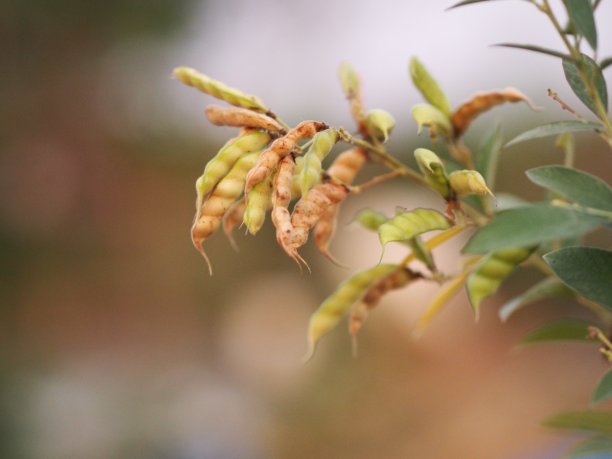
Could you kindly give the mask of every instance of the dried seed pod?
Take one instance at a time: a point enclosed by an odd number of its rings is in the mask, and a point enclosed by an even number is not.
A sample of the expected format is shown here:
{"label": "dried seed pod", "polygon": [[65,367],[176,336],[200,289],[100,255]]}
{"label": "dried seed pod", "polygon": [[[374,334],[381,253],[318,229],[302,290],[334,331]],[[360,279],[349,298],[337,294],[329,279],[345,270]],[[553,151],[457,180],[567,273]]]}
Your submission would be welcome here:
{"label": "dried seed pod", "polygon": [[503,281],[506,278],[524,261],[534,252],[535,247],[525,248],[519,247],[498,250],[491,253],[482,259],[467,279],[466,286],[468,297],[472,306],[476,319],[478,319],[480,303],[485,299],[491,296],[496,292]]}
{"label": "dried seed pod", "polygon": [[459,106],[451,116],[451,121],[455,138],[459,138],[467,129],[473,120],[481,114],[498,105],[508,102],[513,103],[524,102],[533,110],[539,110],[530,100],[526,95],[514,88],[509,87],[500,91],[482,92],[476,94],[468,101]]}
{"label": "dried seed pod", "polygon": [[319,184],[313,188],[297,202],[292,213],[291,222],[293,229],[290,240],[291,247],[296,250],[305,244],[308,238],[308,232],[317,222],[323,214],[326,208],[342,201],[348,194],[348,189],[346,186],[331,182]]}
{"label": "dried seed pod", "polygon": [[284,128],[274,119],[264,114],[254,112],[247,109],[232,107],[223,107],[215,105],[209,105],[205,112],[207,117],[212,124],[219,126],[230,126],[265,130],[274,133],[285,133]]}
{"label": "dried seed pod", "polygon": [[193,225],[191,229],[191,235],[192,241],[197,250],[203,255],[207,262],[211,275],[212,269],[210,262],[203,249],[202,244],[220,225],[224,216],[234,202],[239,198],[242,193],[246,176],[248,172],[256,162],[260,152],[253,152],[245,154],[238,160],[227,174],[215,187],[208,198],[203,204],[201,208],[197,210]]}
{"label": "dried seed pod", "polygon": [[192,68],[186,67],[177,67],[173,72],[176,77],[182,82],[214,97],[235,106],[265,113],[269,111],[260,99],[254,96],[246,94],[239,90],[228,86],[201,73]]}
{"label": "dried seed pod", "polygon": [[347,62],[341,64],[339,71],[339,77],[342,89],[350,104],[350,108],[351,114],[357,123],[359,132],[365,132],[364,117],[364,111],[362,99],[360,80],[359,76],[351,64]]}
{"label": "dried seed pod", "polygon": [[211,160],[206,165],[203,174],[196,180],[196,209],[200,209],[205,195],[210,192],[217,183],[225,176],[240,157],[248,153],[261,150],[271,139],[270,134],[263,132],[247,132],[247,133],[229,140]]}
{"label": "dried seed pod", "polygon": [[329,153],[337,141],[338,135],[336,131],[332,129],[328,129],[318,133],[313,137],[311,146],[304,156],[303,165],[298,179],[300,186],[301,195],[305,195],[313,186],[320,182],[322,171],[322,162]]}
{"label": "dried seed pod", "polygon": [[423,64],[414,56],[409,63],[409,72],[413,83],[425,99],[428,102],[439,110],[444,114],[449,116],[451,112],[451,107],[447,96],[441,89],[438,84],[429,73]]}
{"label": "dried seed pod", "polygon": [[423,148],[417,148],[414,153],[417,164],[425,179],[426,184],[439,193],[445,199],[449,199],[451,196],[451,190],[448,178],[444,169],[444,165],[438,156],[433,151]]}
{"label": "dried seed pod", "polygon": [[432,105],[426,104],[416,104],[412,109],[412,115],[416,122],[418,129],[417,133],[420,134],[424,125],[425,126],[429,127],[431,134],[434,138],[439,134],[447,138],[452,136],[453,129],[449,117]]}
{"label": "dried seed pod", "polygon": [[494,196],[491,190],[487,186],[485,180],[479,172],[474,170],[458,170],[460,171],[455,171],[449,174],[448,178],[451,189],[459,196],[474,195],[478,195],[483,196],[488,194]]}
{"label": "dried seed pod", "polygon": [[373,109],[368,112],[366,116],[365,123],[368,132],[370,136],[384,143],[388,141],[389,136],[395,125],[395,120],[391,114],[384,110],[380,109]]}
{"label": "dried seed pod", "polygon": [[[352,148],[338,155],[327,170],[327,174],[345,184],[351,184],[365,163],[367,158],[365,151],[360,148]],[[336,228],[337,216],[340,204],[328,206],[315,226],[313,233],[313,239],[319,251],[330,260],[336,264],[341,265],[331,254],[328,247]]]}
{"label": "dried seed pod", "polygon": [[418,208],[410,211],[400,211],[391,219],[380,226],[378,230],[380,242],[384,247],[387,243],[395,241],[407,241],[423,233],[435,230],[442,230],[450,228],[450,221],[439,212],[431,209]]}
{"label": "dried seed pod", "polygon": [[360,303],[353,307],[349,320],[349,334],[353,337],[354,348],[355,350],[356,336],[365,321],[371,310],[377,306],[381,298],[387,293],[392,290],[404,287],[412,281],[421,277],[421,275],[407,268],[400,268],[388,274],[378,281],[368,289]]}
{"label": "dried seed pod", "polygon": [[242,224],[243,220],[243,216],[246,208],[246,204],[244,200],[240,200],[235,202],[229,209],[224,216],[222,222],[223,230],[231,245],[234,250],[238,250],[238,247],[233,237],[233,232],[234,228]]}
{"label": "dried seed pod", "polygon": [[273,190],[273,177],[271,174],[262,182],[256,185],[249,193],[246,198],[247,205],[244,214],[243,220],[250,234],[254,235],[260,230],[264,223],[267,210],[271,207],[271,198]]}
{"label": "dried seed pod", "polygon": [[304,360],[309,360],[314,353],[316,345],[320,338],[335,328],[343,316],[357,301],[361,300],[371,286],[384,277],[397,269],[399,265],[387,264],[381,264],[362,272],[356,274],[341,284],[333,294],[326,299],[312,315],[309,322],[308,337],[308,350]]}
{"label": "dried seed pod", "polygon": [[256,166],[248,173],[245,189],[245,195],[256,185],[261,182],[267,177],[283,158],[292,152],[296,147],[299,141],[312,137],[317,133],[328,128],[325,123],[314,121],[304,121],[290,131],[284,136],[277,139],[262,153]]}

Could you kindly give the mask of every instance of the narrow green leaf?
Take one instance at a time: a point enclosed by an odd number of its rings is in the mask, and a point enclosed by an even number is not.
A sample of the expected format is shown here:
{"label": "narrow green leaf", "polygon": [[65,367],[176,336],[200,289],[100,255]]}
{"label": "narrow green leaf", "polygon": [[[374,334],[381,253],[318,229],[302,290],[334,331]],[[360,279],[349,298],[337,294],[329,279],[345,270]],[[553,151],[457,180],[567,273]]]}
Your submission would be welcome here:
{"label": "narrow green leaf", "polygon": [[498,314],[501,320],[505,322],[517,311],[531,304],[544,299],[555,298],[564,298],[574,296],[574,292],[559,280],[554,277],[549,277],[544,279],[513,299],[504,304],[500,309]]}
{"label": "narrow green leaf", "polygon": [[554,50],[534,45],[525,44],[507,43],[500,43],[492,46],[511,48],[526,50],[530,51],[544,54],[560,58],[565,58],[570,56],[561,52]]}
{"label": "narrow green leaf", "polygon": [[569,459],[603,459],[612,457],[612,437],[594,437],[582,442],[569,453]]}
{"label": "narrow green leaf", "polygon": [[495,178],[497,170],[499,155],[503,145],[500,126],[498,125],[492,133],[487,138],[484,144],[478,153],[475,160],[476,169],[482,174],[486,182],[491,190],[494,190]]}
{"label": "narrow green leaf", "polygon": [[567,429],[579,431],[585,431],[608,434],[612,434],[612,411],[584,411],[582,412],[567,412],[557,414],[547,419],[543,422],[543,426],[561,429]]}
{"label": "narrow green leaf", "polygon": [[506,210],[513,208],[525,206],[530,204],[529,202],[517,196],[510,193],[500,192],[496,192],[497,208],[497,212],[501,211]]}
{"label": "narrow green leaf", "polygon": [[598,248],[578,246],[563,248],[545,255],[544,259],[562,281],[583,296],[612,309],[612,252]]}
{"label": "narrow green leaf", "polygon": [[596,404],[608,399],[612,398],[612,370],[609,370],[603,377],[598,384],[596,388],[592,399],[592,403]]}
{"label": "narrow green leaf", "polygon": [[499,212],[490,224],[480,229],[468,242],[463,251],[475,254],[484,253],[503,248],[535,245],[542,242],[558,240],[582,235],[592,230],[606,221],[601,218],[588,215],[566,208],[553,207],[546,204],[537,204],[535,205],[519,207]]}
{"label": "narrow green leaf", "polygon": [[430,74],[424,65],[420,62],[418,58],[414,57],[410,60],[409,67],[409,73],[413,82],[413,83],[420,92],[427,102],[434,106],[447,116],[449,116],[451,112],[451,106],[448,97],[442,90],[434,78]]}
{"label": "narrow green leaf", "polygon": [[586,86],[581,77],[580,65],[584,66],[586,73],[588,79],[593,82],[598,96],[606,110],[608,105],[607,86],[601,70],[595,61],[585,54],[581,54],[581,64],[570,58],[564,58],[562,62],[565,76],[571,88],[576,95],[595,115],[599,116],[597,110],[596,105],[587,86]]}
{"label": "narrow green leaf", "polygon": [[566,320],[545,325],[537,329],[532,331],[522,338],[519,344],[523,346],[548,342],[553,341],[583,341],[586,343],[592,343],[588,337],[588,329],[590,324],[586,322],[578,320]]}
{"label": "narrow green leaf", "polygon": [[579,33],[583,35],[594,50],[597,50],[597,33],[594,18],[592,0],[565,0],[564,3],[565,3],[569,18]]}
{"label": "narrow green leaf", "polygon": [[529,179],[533,182],[556,193],[564,196],[577,204],[587,207],[612,211],[612,188],[605,181],[591,174],[571,168],[560,166],[543,166],[537,168],[531,169],[526,172]]}
{"label": "narrow green leaf", "polygon": [[600,62],[599,66],[602,71],[611,65],[612,65],[612,57],[608,57],[600,61]]}
{"label": "narrow green leaf", "polygon": [[524,132],[505,144],[506,147],[528,140],[555,135],[566,132],[591,131],[595,132],[604,130],[604,127],[598,123],[578,121],[559,121],[543,125]]}

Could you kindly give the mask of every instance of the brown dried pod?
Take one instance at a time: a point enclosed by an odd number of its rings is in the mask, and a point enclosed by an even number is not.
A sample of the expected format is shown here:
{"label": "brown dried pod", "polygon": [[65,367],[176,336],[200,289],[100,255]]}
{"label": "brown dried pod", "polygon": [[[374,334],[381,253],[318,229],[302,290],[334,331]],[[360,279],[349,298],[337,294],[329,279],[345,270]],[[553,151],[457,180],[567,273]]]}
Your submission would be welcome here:
{"label": "brown dried pod", "polygon": [[241,199],[233,204],[226,213],[223,218],[222,223],[223,230],[231,245],[234,250],[238,250],[238,247],[233,237],[233,231],[236,227],[241,225],[243,222],[243,217],[246,207],[246,202]]}
{"label": "brown dried pod", "polygon": [[209,105],[205,111],[207,117],[212,124],[219,126],[227,126],[240,127],[265,130],[274,133],[285,133],[284,128],[275,120],[268,116],[248,109],[233,107],[223,107],[215,105]]}
{"label": "brown dried pod", "polygon": [[451,122],[453,126],[453,133],[455,138],[459,138],[467,129],[473,120],[479,115],[498,105],[508,102],[513,103],[524,102],[533,110],[540,110],[530,100],[526,95],[514,88],[509,87],[499,91],[483,92],[475,94],[471,99],[458,107],[451,116]]}
{"label": "brown dried pod", "polygon": [[275,140],[261,155],[255,167],[251,170],[247,176],[245,187],[245,195],[256,185],[264,180],[277,166],[281,160],[292,152],[300,141],[312,137],[318,132],[327,129],[329,126],[324,123],[316,121],[303,121],[294,128],[289,131],[286,135]]}

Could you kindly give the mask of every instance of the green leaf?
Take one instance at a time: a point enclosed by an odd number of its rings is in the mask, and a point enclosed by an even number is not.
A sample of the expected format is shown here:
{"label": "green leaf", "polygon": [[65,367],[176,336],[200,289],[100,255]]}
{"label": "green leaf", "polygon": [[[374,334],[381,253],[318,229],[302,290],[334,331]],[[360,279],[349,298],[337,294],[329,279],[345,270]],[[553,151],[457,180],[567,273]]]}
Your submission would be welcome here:
{"label": "green leaf", "polygon": [[541,326],[542,327],[532,331],[522,338],[519,344],[523,346],[548,342],[553,341],[583,341],[586,343],[592,343],[588,337],[588,329],[590,324],[586,322],[578,320],[565,320]]}
{"label": "green leaf", "polygon": [[584,66],[586,73],[588,79],[593,82],[596,92],[604,107],[607,111],[608,100],[606,83],[601,70],[595,61],[586,55],[581,54],[581,64],[570,58],[564,58],[562,62],[565,76],[571,88],[576,95],[593,113],[599,117],[595,103],[587,87],[581,78],[580,65]]}
{"label": "green leaf", "polygon": [[503,145],[500,126],[498,125],[492,133],[487,138],[484,144],[478,153],[475,160],[476,169],[482,174],[486,182],[491,190],[494,190],[495,178],[498,164],[499,154]]}
{"label": "green leaf", "polygon": [[602,59],[600,62],[599,66],[602,71],[611,65],[612,65],[612,57],[607,57],[609,58]]}
{"label": "green leaf", "polygon": [[498,211],[507,210],[512,208],[521,207],[529,204],[529,202],[517,196],[510,193],[500,192],[496,192],[497,208]]}
{"label": "green leaf", "polygon": [[592,399],[592,403],[595,404],[599,403],[612,397],[612,370],[609,370],[603,377],[600,381],[595,391]]}
{"label": "green leaf", "polygon": [[565,0],[564,2],[570,19],[577,30],[577,31],[583,35],[594,50],[597,50],[597,33],[594,18],[592,0]]}
{"label": "green leaf", "polygon": [[570,57],[569,55],[562,53],[558,51],[534,45],[525,44],[507,43],[500,43],[492,46],[511,48],[521,49],[544,54],[549,55],[554,57],[563,58]]}
{"label": "green leaf", "polygon": [[472,254],[485,253],[502,248],[528,246],[534,245],[544,242],[579,236],[592,230],[606,221],[602,218],[584,214],[567,208],[552,207],[547,204],[537,204],[535,205],[519,207],[499,212],[490,224],[480,229],[468,242],[463,251]]}
{"label": "green leaf", "polygon": [[448,97],[442,90],[434,78],[430,74],[424,65],[414,56],[409,63],[409,73],[413,82],[413,83],[420,92],[427,102],[434,106],[447,116],[449,116],[451,112],[451,106]]}
{"label": "green leaf", "polygon": [[549,418],[542,422],[544,426],[561,429],[567,429],[581,431],[585,431],[609,434],[612,434],[612,411],[605,412],[603,411],[583,411],[581,412],[570,412],[560,413]]}
{"label": "green leaf", "polygon": [[528,170],[526,173],[529,179],[533,182],[556,193],[564,196],[577,204],[587,207],[612,211],[612,188],[603,180],[593,175],[571,168],[560,166],[544,166]]}
{"label": "green leaf", "polygon": [[504,304],[500,309],[498,314],[501,320],[505,322],[513,314],[520,309],[533,303],[544,299],[555,298],[564,298],[574,296],[574,292],[559,280],[554,277],[549,277],[544,279],[513,299]]}
{"label": "green leaf", "polygon": [[601,124],[597,123],[580,121],[559,121],[543,125],[524,132],[505,144],[506,147],[528,140],[555,135],[566,132],[591,131],[597,132],[599,131],[603,132],[604,128]]}
{"label": "green leaf", "polygon": [[569,459],[602,459],[612,457],[612,438],[608,437],[594,437],[582,442],[569,453]]}
{"label": "green leaf", "polygon": [[545,255],[544,259],[562,281],[583,296],[612,309],[612,252],[598,248],[578,246],[563,248]]}

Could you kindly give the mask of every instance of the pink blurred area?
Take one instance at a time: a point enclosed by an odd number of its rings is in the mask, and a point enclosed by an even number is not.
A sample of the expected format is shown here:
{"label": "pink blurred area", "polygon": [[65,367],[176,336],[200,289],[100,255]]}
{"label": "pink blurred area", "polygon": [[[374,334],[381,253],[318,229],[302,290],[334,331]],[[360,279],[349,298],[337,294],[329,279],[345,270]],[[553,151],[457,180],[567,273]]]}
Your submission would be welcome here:
{"label": "pink blurred area", "polygon": [[[572,441],[538,427],[540,420],[555,411],[584,408],[605,366],[589,346],[563,344],[516,351],[516,343],[526,331],[563,311],[572,316],[581,313],[571,303],[541,304],[502,324],[497,317],[498,305],[533,281],[534,271],[514,277],[495,299],[487,301],[477,324],[463,294],[459,294],[419,340],[412,339],[414,324],[438,287],[421,284],[387,296],[363,328],[356,359],[343,326],[324,339],[313,361],[302,365],[309,314],[349,274],[378,263],[380,248],[376,238],[350,222],[359,209],[370,206],[391,213],[396,206],[441,206],[433,195],[399,182],[351,199],[343,208],[333,253],[352,268],[334,268],[310,246],[303,252],[314,272],[302,275],[276,244],[269,222],[256,237],[237,235],[239,253],[219,233],[206,243],[215,274],[212,278],[189,238],[195,194],[193,185],[206,162],[234,131],[207,125],[202,110],[212,100],[170,78],[172,67],[187,64],[258,95],[291,122],[317,117],[348,128],[352,122],[335,78],[338,63],[349,58],[363,75],[368,105],[388,108],[399,121],[390,149],[407,162],[414,148],[430,141],[416,137],[409,107],[420,99],[407,78],[407,58],[418,53],[457,103],[478,90],[517,85],[548,111],[532,115],[523,107],[504,108],[478,122],[475,131],[485,132],[501,120],[508,138],[531,124],[566,117],[544,94],[550,84],[573,100],[553,59],[486,47],[489,42],[508,41],[528,29],[535,40],[554,41],[553,33],[524,2],[507,2],[444,13],[451,2],[267,2],[170,0],[89,2],[36,0],[31,2],[9,2],[0,22],[0,37],[5,45],[0,80],[0,244],[3,260],[0,281],[0,457],[57,459],[418,458],[556,458]],[[524,168],[560,161],[548,142],[536,142],[533,150],[504,152],[498,187],[532,199],[541,197],[522,175]],[[588,169],[606,159],[602,146],[587,136],[579,136],[578,166]],[[459,270],[460,240],[435,252],[446,273]],[[385,260],[401,260],[401,245],[386,251]],[[612,46],[611,30],[601,29],[600,42]],[[600,18],[610,17],[610,4],[602,4]]]}

